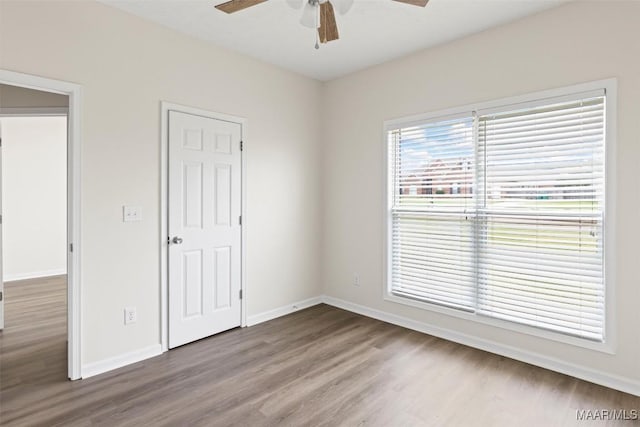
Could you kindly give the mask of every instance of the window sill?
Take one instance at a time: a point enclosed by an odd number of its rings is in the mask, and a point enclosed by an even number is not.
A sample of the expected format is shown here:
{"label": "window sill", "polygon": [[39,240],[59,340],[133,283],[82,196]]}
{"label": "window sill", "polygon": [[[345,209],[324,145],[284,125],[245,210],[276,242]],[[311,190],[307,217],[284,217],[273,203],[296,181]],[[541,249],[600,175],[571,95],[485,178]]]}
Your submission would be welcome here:
{"label": "window sill", "polygon": [[458,310],[448,307],[394,295],[385,290],[384,296],[384,300],[433,312],[477,323],[532,336],[548,340],[583,348],[608,354],[615,354],[614,346],[610,339],[602,342],[596,342],[533,327],[487,317],[473,313]]}

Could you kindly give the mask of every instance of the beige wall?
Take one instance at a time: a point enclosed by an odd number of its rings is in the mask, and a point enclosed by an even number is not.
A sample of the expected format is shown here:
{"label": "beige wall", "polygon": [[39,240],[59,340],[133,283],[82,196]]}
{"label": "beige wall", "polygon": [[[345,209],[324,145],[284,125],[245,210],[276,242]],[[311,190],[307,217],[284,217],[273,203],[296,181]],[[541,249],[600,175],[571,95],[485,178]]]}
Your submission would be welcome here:
{"label": "beige wall", "polygon": [[2,136],[2,271],[5,281],[62,274],[66,274],[66,246],[67,242],[66,223],[66,192],[67,116],[53,117],[0,117]]}
{"label": "beige wall", "polygon": [[[46,107],[68,107],[68,96],[13,86],[0,84],[0,108],[23,108]],[[2,18],[0,16],[0,23]]]}
{"label": "beige wall", "polygon": [[[160,100],[248,118],[249,137],[246,144],[247,166],[247,249],[248,315],[253,315],[320,294],[319,269],[320,246],[316,236],[320,227],[318,125],[320,83],[227,51],[94,2],[62,1],[1,1],[0,6],[0,68],[78,83],[83,89],[82,130],[82,264],[83,299],[82,352],[84,364],[100,361],[160,343],[159,278]],[[122,223],[122,205],[141,206],[143,222]],[[138,323],[124,327],[123,307],[137,306]]]}
{"label": "beige wall", "polygon": [[[640,36],[640,2],[576,2],[494,29],[326,83],[323,90],[324,206],[324,240],[323,263],[325,294],[347,301],[518,349],[638,383],[640,379],[640,337],[638,333],[640,290],[638,275],[640,230],[637,222],[640,205],[640,142],[640,57],[636,46]],[[618,199],[614,217],[607,219],[616,223],[615,262],[607,267],[615,270],[615,326],[618,338],[616,354],[612,355],[567,345],[401,305],[383,300],[383,204],[386,198],[382,187],[384,170],[382,128],[384,120],[559,87],[611,77],[618,78],[617,168],[613,172],[618,184]],[[351,285],[354,272],[360,274],[361,287]]]}

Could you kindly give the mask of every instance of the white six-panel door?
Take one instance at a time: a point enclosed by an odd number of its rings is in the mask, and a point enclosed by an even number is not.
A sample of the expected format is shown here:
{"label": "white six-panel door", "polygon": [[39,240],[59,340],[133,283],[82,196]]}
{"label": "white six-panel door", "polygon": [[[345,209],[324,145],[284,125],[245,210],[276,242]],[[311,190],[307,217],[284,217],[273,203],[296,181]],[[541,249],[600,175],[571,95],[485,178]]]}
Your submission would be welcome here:
{"label": "white six-panel door", "polygon": [[168,262],[169,294],[169,348],[175,347],[239,326],[241,322],[241,230],[240,226],[241,204],[241,124],[172,111],[169,111],[169,191],[168,204],[169,258]]}

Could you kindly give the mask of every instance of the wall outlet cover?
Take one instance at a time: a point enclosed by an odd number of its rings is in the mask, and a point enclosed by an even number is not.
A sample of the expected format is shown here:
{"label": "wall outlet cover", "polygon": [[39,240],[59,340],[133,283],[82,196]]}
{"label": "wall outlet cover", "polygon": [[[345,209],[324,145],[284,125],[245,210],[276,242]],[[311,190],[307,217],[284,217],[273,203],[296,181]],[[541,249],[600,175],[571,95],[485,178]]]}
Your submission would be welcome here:
{"label": "wall outlet cover", "polygon": [[137,322],[137,312],[136,307],[126,307],[124,310],[124,321],[125,325],[131,324]]}

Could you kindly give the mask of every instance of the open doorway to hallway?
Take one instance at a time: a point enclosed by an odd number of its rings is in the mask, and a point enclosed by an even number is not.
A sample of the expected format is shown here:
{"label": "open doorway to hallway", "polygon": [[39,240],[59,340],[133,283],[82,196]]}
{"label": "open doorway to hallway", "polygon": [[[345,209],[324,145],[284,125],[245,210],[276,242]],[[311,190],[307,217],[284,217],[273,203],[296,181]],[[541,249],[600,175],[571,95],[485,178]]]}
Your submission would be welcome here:
{"label": "open doorway to hallway", "polygon": [[2,244],[1,248],[3,293],[3,328],[0,334],[0,397],[3,407],[11,406],[10,395],[28,393],[35,385],[65,380],[68,376],[67,273],[68,260],[67,199],[68,96],[0,84],[0,128],[1,144]]}

